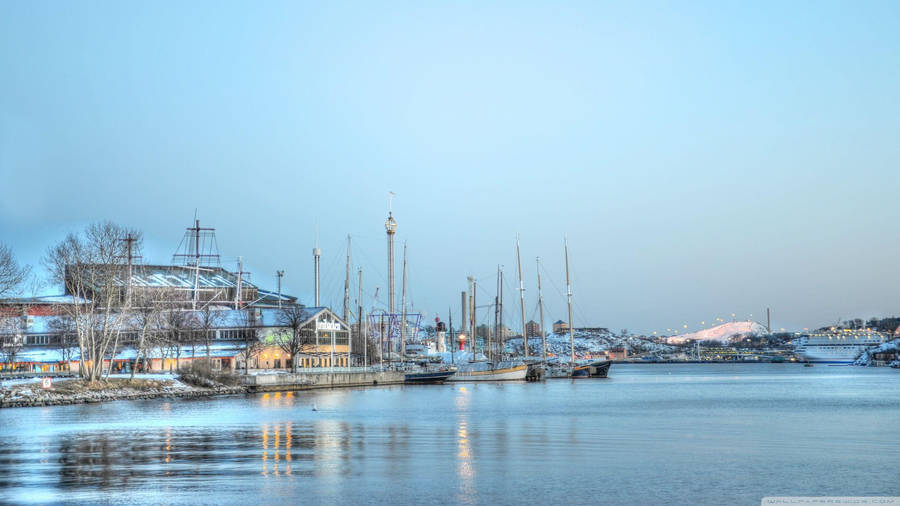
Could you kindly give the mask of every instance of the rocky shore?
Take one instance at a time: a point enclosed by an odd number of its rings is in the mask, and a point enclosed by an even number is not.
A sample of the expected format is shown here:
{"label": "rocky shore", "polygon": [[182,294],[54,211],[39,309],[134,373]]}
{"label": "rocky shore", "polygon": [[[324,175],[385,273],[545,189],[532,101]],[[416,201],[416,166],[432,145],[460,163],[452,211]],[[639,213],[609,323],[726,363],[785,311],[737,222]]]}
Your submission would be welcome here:
{"label": "rocky shore", "polygon": [[247,393],[248,389],[243,386],[228,386],[209,381],[191,381],[192,384],[174,379],[115,379],[91,383],[78,379],[55,381],[52,389],[44,390],[39,382],[34,382],[0,387],[0,408],[48,406],[106,402],[110,401],[161,398],[194,398]]}

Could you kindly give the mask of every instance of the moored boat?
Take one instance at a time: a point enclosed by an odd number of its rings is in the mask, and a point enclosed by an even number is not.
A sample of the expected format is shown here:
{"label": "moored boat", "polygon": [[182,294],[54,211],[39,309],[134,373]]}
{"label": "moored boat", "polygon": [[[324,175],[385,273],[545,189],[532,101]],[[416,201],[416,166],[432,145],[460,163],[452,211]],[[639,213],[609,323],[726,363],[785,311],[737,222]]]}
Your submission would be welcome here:
{"label": "moored boat", "polygon": [[496,363],[488,362],[474,362],[466,364],[458,364],[456,373],[446,381],[453,382],[496,381],[520,381],[525,380],[528,368],[527,364],[520,362],[500,362]]}
{"label": "moored boat", "polygon": [[600,360],[576,365],[571,375],[574,378],[607,378],[609,369],[611,365],[611,360]]}
{"label": "moored boat", "polygon": [[889,340],[889,337],[879,332],[870,329],[861,331],[832,331],[814,334],[802,337],[794,351],[803,357],[806,362],[813,363],[840,364],[851,364],[865,351],[880,345]]}
{"label": "moored boat", "polygon": [[456,372],[456,370],[452,368],[447,369],[414,371],[405,373],[404,380],[404,384],[439,384],[443,383],[453,376]]}

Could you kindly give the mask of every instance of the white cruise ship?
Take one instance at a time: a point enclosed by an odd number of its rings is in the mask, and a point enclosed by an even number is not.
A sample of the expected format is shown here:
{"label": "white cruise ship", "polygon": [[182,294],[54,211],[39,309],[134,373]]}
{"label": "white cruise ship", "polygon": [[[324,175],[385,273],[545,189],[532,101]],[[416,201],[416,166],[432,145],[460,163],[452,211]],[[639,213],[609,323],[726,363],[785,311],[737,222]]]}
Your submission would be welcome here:
{"label": "white cruise ship", "polygon": [[794,351],[810,362],[816,363],[849,364],[854,362],[865,349],[876,346],[888,341],[890,337],[875,331],[867,330],[854,330],[850,331],[837,331],[803,336]]}

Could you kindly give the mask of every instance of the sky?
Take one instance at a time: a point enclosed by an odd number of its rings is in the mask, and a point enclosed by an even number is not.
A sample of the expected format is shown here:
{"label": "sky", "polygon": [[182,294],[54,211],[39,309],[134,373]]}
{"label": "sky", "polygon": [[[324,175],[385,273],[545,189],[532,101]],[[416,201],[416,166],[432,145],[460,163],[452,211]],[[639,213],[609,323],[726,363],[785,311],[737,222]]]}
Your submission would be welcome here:
{"label": "sky", "polygon": [[547,321],[566,320],[564,237],[568,236],[576,324],[648,333],[673,328],[696,330],[718,318],[760,320],[770,306],[775,330],[830,325],[839,319],[900,314],[900,233],[900,2],[729,2],[666,2],[222,2],[0,1],[0,239],[38,272],[47,247],[94,221],[109,220],[143,231],[145,263],[168,263],[196,211],[202,225],[215,227],[223,266],[235,270],[238,255],[262,288],[275,288],[275,270],[284,270],[283,290],[313,303],[313,246],[322,247],[322,303],[341,308],[347,236],[351,235],[352,305],[356,305],[357,269],[363,269],[363,306],[386,306],[387,269],[384,225],[391,191],[397,228],[397,301],[400,297],[403,243],[408,247],[408,300],[427,320],[457,318],[468,275],[478,279],[478,304],[488,304],[496,292],[498,264],[504,269],[505,323],[520,328],[515,237],[520,236],[527,319],[537,319],[537,256],[540,260]]}

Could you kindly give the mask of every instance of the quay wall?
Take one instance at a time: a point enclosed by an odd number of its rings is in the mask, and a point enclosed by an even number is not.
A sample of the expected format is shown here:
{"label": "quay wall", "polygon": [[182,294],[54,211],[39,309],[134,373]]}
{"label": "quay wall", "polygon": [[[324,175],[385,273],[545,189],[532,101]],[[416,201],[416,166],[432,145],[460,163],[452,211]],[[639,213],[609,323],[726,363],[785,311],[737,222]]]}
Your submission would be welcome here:
{"label": "quay wall", "polygon": [[390,371],[340,372],[328,373],[324,372],[289,374],[264,374],[244,377],[244,384],[251,392],[258,391],[300,390],[322,388],[336,388],[403,384],[405,375],[401,372]]}

